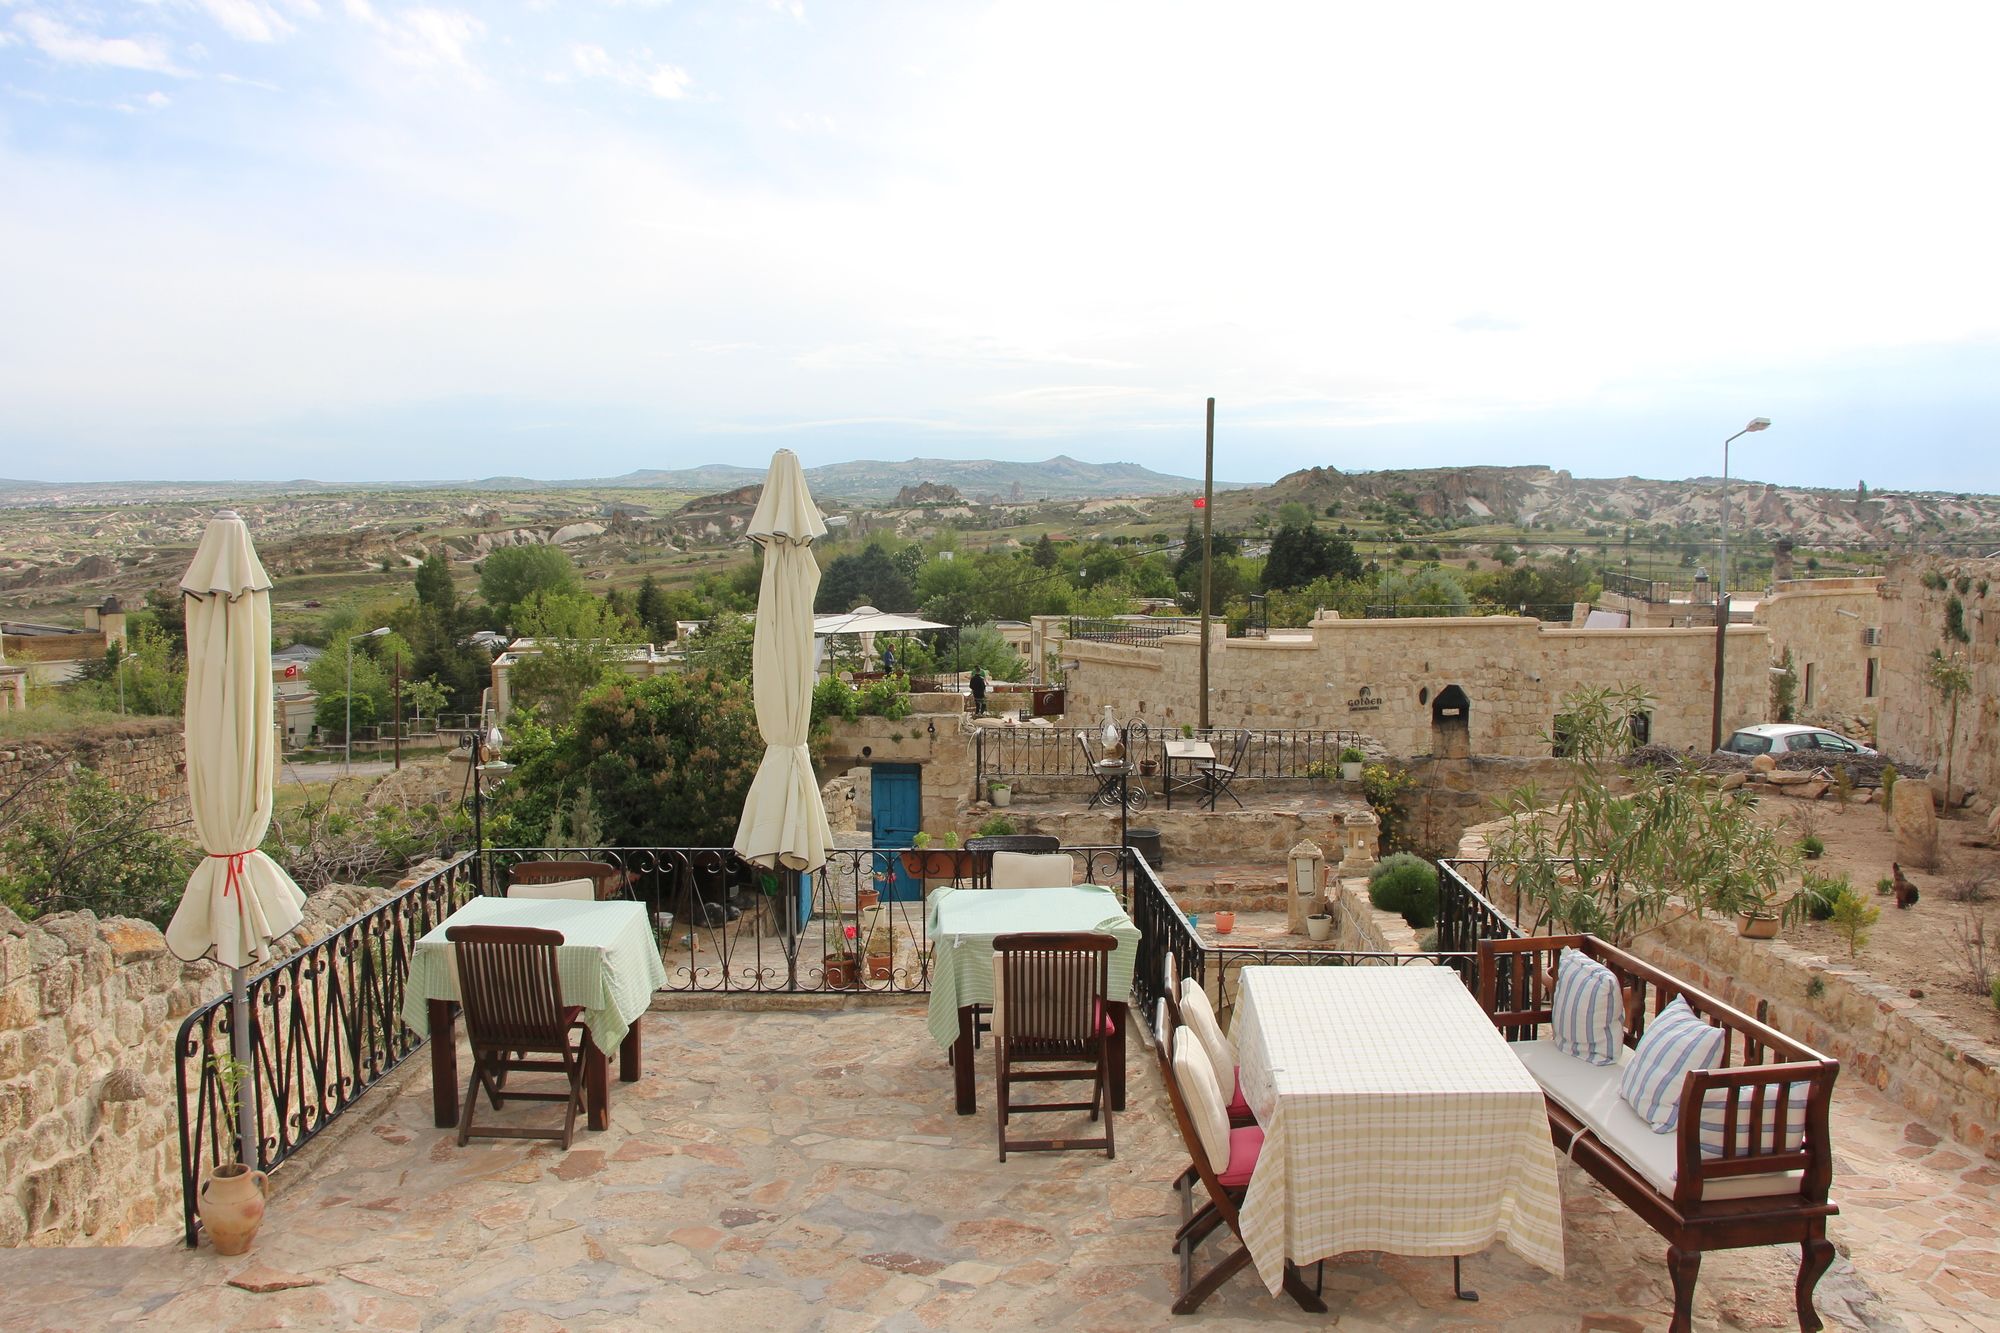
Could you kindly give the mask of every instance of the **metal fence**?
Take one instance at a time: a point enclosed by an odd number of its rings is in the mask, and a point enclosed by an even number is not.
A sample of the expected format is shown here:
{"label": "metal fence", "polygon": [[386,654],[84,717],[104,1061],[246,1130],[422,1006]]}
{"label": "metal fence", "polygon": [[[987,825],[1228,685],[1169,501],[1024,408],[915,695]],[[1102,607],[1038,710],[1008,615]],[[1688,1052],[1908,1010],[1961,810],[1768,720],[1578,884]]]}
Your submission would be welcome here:
{"label": "metal fence", "polygon": [[[1209,741],[1224,760],[1233,750],[1237,736],[1247,730],[1249,741],[1238,769],[1238,779],[1335,779],[1340,752],[1349,746],[1364,748],[1361,733],[1333,730],[1213,727],[1193,730],[1192,735]],[[975,735],[975,763],[979,779],[1035,777],[1088,779],[1092,774],[1076,738],[1083,736],[1095,747],[1099,734],[1097,728],[984,728]],[[1180,734],[1166,728],[1154,733],[1135,723],[1130,757],[1142,763],[1161,761],[1160,742]]]}
{"label": "metal fence", "polygon": [[1069,617],[1066,638],[1073,639],[1126,644],[1150,644],[1167,637],[1199,633],[1200,617],[1135,616],[1131,617]]}
{"label": "metal fence", "polygon": [[[268,1171],[287,1160],[423,1043],[400,1019],[414,942],[472,896],[468,854],[297,954],[248,978],[251,1061],[239,1093],[254,1106],[258,1169]],[[196,1193],[204,1169],[233,1159],[234,1124],[226,1113],[220,1063],[233,1051],[230,997],[224,996],[195,1009],[182,1024],[175,1042],[185,1235],[190,1247],[197,1242]]]}

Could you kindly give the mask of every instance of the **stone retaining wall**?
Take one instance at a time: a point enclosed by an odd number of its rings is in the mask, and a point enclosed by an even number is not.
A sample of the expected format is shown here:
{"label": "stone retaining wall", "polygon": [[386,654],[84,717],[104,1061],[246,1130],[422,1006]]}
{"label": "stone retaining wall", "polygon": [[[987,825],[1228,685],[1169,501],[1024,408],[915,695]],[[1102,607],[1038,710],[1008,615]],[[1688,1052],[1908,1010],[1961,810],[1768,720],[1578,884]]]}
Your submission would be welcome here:
{"label": "stone retaining wall", "polygon": [[[2000,1049],[1923,1008],[1922,1002],[1871,977],[1863,968],[1812,953],[1780,940],[1764,942],[1740,938],[1733,923],[1683,916],[1634,941],[1630,952],[1749,1013],[1767,1001],[1766,1022],[1842,1062],[1842,1080],[1861,1079],[1923,1120],[1945,1127],[1964,1145],[2000,1161]],[[1476,860],[1486,855],[1485,828],[1469,829],[1458,855]],[[1505,911],[1512,908],[1511,892],[1495,884],[1488,896]],[[1824,984],[1817,997],[1807,992],[1815,977]]]}
{"label": "stone retaining wall", "polygon": [[189,819],[181,722],[171,718],[135,718],[100,730],[0,743],[0,799],[21,791],[20,802],[8,810],[9,817],[45,812],[61,793],[63,775],[84,767],[97,771],[114,790],[161,802],[162,823],[175,823]]}

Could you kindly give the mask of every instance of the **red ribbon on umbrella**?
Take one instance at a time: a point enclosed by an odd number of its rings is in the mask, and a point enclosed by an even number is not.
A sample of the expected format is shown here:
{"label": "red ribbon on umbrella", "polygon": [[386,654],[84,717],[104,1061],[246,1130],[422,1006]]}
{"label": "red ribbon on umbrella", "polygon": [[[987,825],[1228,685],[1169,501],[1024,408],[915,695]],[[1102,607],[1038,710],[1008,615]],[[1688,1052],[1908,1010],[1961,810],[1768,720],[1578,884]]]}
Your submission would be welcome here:
{"label": "red ribbon on umbrella", "polygon": [[225,859],[228,863],[223,893],[225,897],[237,896],[241,907],[241,896],[239,888],[242,879],[243,863],[251,851],[222,854],[208,854],[210,859]]}

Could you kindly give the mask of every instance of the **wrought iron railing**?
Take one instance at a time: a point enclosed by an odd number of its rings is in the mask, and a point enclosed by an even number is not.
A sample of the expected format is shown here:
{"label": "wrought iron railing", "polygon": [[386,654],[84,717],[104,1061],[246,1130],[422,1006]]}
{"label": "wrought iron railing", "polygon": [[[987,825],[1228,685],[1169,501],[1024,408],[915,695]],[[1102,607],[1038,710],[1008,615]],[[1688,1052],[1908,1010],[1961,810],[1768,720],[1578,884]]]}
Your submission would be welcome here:
{"label": "wrought iron railing", "polygon": [[[268,1172],[294,1154],[423,1043],[401,1020],[402,1002],[414,943],[472,895],[467,854],[286,960],[249,977],[250,1057],[239,1093],[255,1110],[257,1168]],[[220,1063],[233,1053],[231,1000],[226,995],[195,1009],[182,1024],[175,1043],[185,1231],[190,1247],[197,1240],[196,1191],[205,1169],[233,1160],[234,1126],[226,1113]]]}
{"label": "wrought iron railing", "polygon": [[[1336,778],[1340,751],[1350,746],[1365,748],[1361,733],[1337,730],[1212,727],[1192,731],[1190,735],[1208,740],[1225,763],[1234,749],[1236,737],[1247,730],[1249,740],[1238,769],[1238,780],[1296,780],[1329,781]],[[1077,738],[1080,734],[1095,745],[1099,733],[1094,728],[1030,727],[982,729],[975,734],[975,763],[979,778],[1092,778]],[[1134,738],[1131,758],[1140,762],[1161,760],[1160,743],[1179,734],[1166,728]]]}
{"label": "wrought iron railing", "polygon": [[1148,616],[1118,617],[1073,617],[1068,620],[1067,639],[1126,644],[1151,644],[1163,638],[1199,632],[1200,617]]}
{"label": "wrought iron railing", "polygon": [[1503,911],[1488,898],[1490,862],[1459,858],[1440,858],[1437,862],[1440,873],[1440,899],[1437,929],[1440,947],[1476,953],[1479,940],[1517,938],[1537,932],[1521,927],[1517,901],[1513,912]]}

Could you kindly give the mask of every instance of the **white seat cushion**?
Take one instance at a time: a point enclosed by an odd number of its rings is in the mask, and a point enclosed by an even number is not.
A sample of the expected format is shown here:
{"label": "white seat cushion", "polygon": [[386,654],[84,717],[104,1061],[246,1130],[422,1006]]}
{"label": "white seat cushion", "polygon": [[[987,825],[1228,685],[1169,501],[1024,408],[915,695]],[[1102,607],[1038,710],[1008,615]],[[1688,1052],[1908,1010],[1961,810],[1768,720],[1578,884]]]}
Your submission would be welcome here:
{"label": "white seat cushion", "polygon": [[1228,1170],[1231,1151],[1230,1135],[1226,1108],[1216,1075],[1198,1039],[1184,1025],[1175,1036],[1173,1051],[1174,1074],[1211,1169],[1219,1176]]}
{"label": "white seat cushion", "polygon": [[1069,887],[1074,883],[1075,862],[1067,853],[1042,853],[994,852],[990,882],[995,889],[1014,889],[1048,887]]}
{"label": "white seat cushion", "polygon": [[1207,995],[1192,977],[1183,981],[1181,999],[1183,1021],[1203,1046],[1219,1086],[1222,1074],[1227,1072],[1234,1082],[1237,1072],[1238,1058],[1233,1045],[1222,1031]]}
{"label": "white seat cushion", "polygon": [[[1563,1053],[1550,1041],[1513,1042],[1510,1047],[1546,1093],[1662,1194],[1672,1197],[1677,1177],[1678,1133],[1656,1133],[1618,1094],[1624,1068],[1634,1052],[1621,1046],[1618,1064],[1597,1067]],[[1797,1192],[1802,1172],[1795,1170],[1726,1178],[1705,1184],[1703,1198],[1709,1200],[1782,1195]]]}
{"label": "white seat cushion", "polygon": [[507,895],[508,899],[595,901],[595,883],[591,879],[578,879],[539,884],[513,884],[508,886]]}

